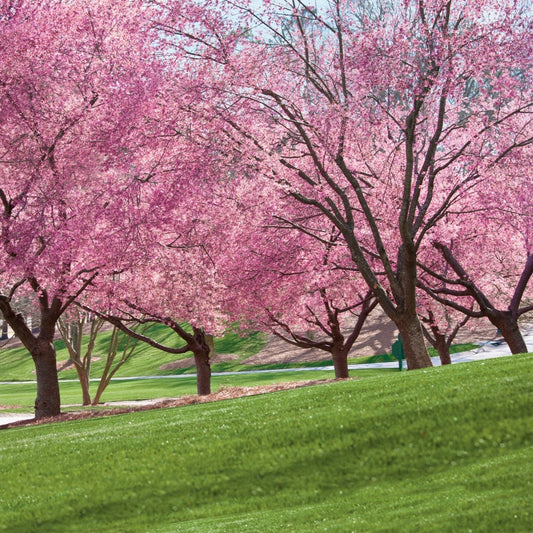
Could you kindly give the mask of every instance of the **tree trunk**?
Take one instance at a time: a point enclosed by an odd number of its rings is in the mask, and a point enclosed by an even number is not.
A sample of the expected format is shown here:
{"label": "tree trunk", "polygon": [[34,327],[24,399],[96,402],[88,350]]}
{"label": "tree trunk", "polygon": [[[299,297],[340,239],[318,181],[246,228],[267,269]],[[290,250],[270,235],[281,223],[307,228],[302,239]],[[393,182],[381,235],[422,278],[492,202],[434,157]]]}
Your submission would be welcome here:
{"label": "tree trunk", "polygon": [[501,333],[512,354],[528,353],[528,349],[518,325],[517,319],[514,318],[510,312],[497,312],[489,316],[491,323],[497,327]]}
{"label": "tree trunk", "polygon": [[[424,335],[426,339],[431,345],[435,349],[437,350],[440,359],[441,365],[446,365],[451,364],[450,347],[456,332],[452,333],[451,337],[447,340],[446,335],[440,332],[438,326],[431,324],[430,326],[431,334],[426,327],[422,326]],[[429,313],[429,319],[421,319],[430,323],[433,321],[433,315],[431,311]]]}
{"label": "tree trunk", "polygon": [[209,346],[206,351],[204,348],[194,352],[194,357],[197,375],[197,395],[207,395],[211,394],[211,386],[210,382],[211,376],[211,370],[209,358]]}
{"label": "tree trunk", "polygon": [[421,324],[417,314],[409,314],[405,313],[396,323],[402,340],[408,370],[431,367],[432,363],[427,350]]}
{"label": "tree trunk", "polygon": [[104,390],[104,389],[99,386],[95,395],[91,402],[91,405],[96,406],[99,404],[101,396]]}
{"label": "tree trunk", "polygon": [[53,343],[56,323],[60,315],[61,304],[59,300],[54,299],[49,307],[47,297],[44,293],[39,297],[41,325],[39,335],[35,336],[27,325],[22,315],[17,313],[13,309],[9,298],[0,295],[0,310],[7,322],[31,355],[35,365],[37,386],[37,396],[35,402],[35,419],[55,416],[60,414],[60,396],[55,347]]}
{"label": "tree trunk", "polygon": [[344,379],[349,377],[348,362],[348,351],[343,347],[339,347],[333,346],[332,351],[332,356],[334,368],[335,376],[336,379]]}
{"label": "tree trunk", "polygon": [[449,346],[444,335],[439,335],[436,339],[436,346],[441,363],[441,365],[448,365],[452,363],[451,359]]}
{"label": "tree trunk", "polygon": [[206,337],[207,335],[203,329],[193,326],[193,336],[189,339],[189,344],[194,355],[197,377],[197,395],[207,395],[211,394],[211,372],[210,361],[211,347],[210,347]]}
{"label": "tree trunk", "polygon": [[204,334],[206,343],[208,345],[209,349],[209,357],[210,359],[214,359],[216,355],[214,343],[214,336],[209,334]]}
{"label": "tree trunk", "polygon": [[56,355],[53,343],[39,338],[31,354],[35,364],[37,385],[37,396],[35,402],[35,418],[38,419],[60,415],[60,395],[56,361]]}
{"label": "tree trunk", "polygon": [[89,376],[86,370],[83,365],[76,362],[74,362],[77,373],[82,391],[82,400],[84,406],[91,405],[90,389],[90,385]]}

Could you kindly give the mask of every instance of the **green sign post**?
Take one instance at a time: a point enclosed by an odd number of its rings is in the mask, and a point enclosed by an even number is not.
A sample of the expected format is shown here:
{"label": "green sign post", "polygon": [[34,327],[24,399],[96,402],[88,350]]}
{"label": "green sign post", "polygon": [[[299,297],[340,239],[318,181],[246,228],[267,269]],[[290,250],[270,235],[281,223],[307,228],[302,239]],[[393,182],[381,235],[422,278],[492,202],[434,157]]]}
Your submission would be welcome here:
{"label": "green sign post", "polygon": [[399,362],[399,371],[402,371],[403,366],[402,363],[403,359],[405,359],[405,355],[403,346],[400,335],[398,335],[398,340],[393,343],[392,346],[392,354]]}

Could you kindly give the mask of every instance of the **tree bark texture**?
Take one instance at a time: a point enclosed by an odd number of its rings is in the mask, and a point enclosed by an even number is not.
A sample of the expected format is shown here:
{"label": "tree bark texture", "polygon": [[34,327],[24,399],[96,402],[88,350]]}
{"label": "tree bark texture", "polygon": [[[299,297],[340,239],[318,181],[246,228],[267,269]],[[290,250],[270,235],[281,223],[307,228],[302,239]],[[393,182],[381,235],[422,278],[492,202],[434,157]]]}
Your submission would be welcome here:
{"label": "tree bark texture", "polygon": [[[452,363],[450,352],[450,347],[452,342],[456,335],[456,331],[447,339],[446,335],[440,332],[439,327],[433,324],[429,326],[431,333],[426,329],[422,328],[426,338],[433,348],[437,350],[440,359],[441,365],[447,365]],[[430,317],[429,321],[433,320],[433,315],[430,311]]]}
{"label": "tree bark texture", "polygon": [[206,334],[202,328],[193,327],[193,335],[190,343],[193,351],[197,375],[197,391],[198,395],[207,395],[211,394],[211,374],[210,359],[211,349]]}
{"label": "tree bark texture", "polygon": [[80,384],[82,391],[82,400],[84,406],[91,405],[90,389],[90,385],[89,376],[85,368],[76,361],[74,363],[78,376]]}
{"label": "tree bark texture", "polygon": [[56,323],[59,316],[60,303],[54,299],[52,306],[44,305],[45,295],[40,300],[41,326],[38,336],[34,335],[28,327],[22,315],[15,312],[11,306],[9,299],[5,297],[0,297],[0,309],[5,319],[20,340],[31,355],[35,365],[37,386],[37,396],[35,402],[35,418],[37,419],[55,416],[60,414],[60,396],[55,348],[53,344]]}
{"label": "tree bark texture", "polygon": [[524,339],[519,328],[517,319],[513,317],[510,312],[496,312],[489,315],[490,322],[497,327],[501,333],[512,354],[528,353],[528,349]]}
{"label": "tree bark texture", "polygon": [[395,320],[397,326],[402,340],[408,370],[431,367],[432,363],[427,350],[421,324],[417,314],[411,314],[405,313],[399,319]]}
{"label": "tree bark texture", "polygon": [[452,363],[450,353],[449,346],[444,336],[443,336],[436,339],[436,346],[441,363],[441,365],[448,365]]}
{"label": "tree bark texture", "polygon": [[210,381],[211,377],[211,370],[209,358],[209,351],[202,350],[194,351],[194,357],[197,375],[197,395],[207,395],[211,394],[211,385]]}
{"label": "tree bark texture", "polygon": [[332,357],[335,375],[335,379],[344,379],[349,377],[348,362],[348,351],[342,345],[341,347],[333,346],[331,353],[332,353]]}
{"label": "tree bark texture", "polygon": [[57,370],[55,349],[52,342],[42,339],[38,339],[35,347],[32,353],[36,371],[37,389],[37,396],[35,402],[35,418],[37,419],[60,415],[60,395]]}

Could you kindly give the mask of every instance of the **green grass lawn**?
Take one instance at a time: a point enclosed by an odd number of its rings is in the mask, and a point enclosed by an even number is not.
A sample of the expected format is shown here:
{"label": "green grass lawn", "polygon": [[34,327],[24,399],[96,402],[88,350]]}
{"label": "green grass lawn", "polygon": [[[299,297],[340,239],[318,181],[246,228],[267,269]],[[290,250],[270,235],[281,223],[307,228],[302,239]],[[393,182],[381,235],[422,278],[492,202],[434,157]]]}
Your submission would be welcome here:
{"label": "green grass lawn", "polygon": [[202,405],[0,431],[0,463],[3,467],[0,488],[0,530],[12,533],[51,532],[165,533],[176,532],[211,532],[418,531],[533,532],[533,433],[533,354],[402,373],[392,372],[374,377]]}
{"label": "green grass lawn", "polygon": [[[193,366],[189,369],[167,370],[161,370],[159,366],[184,358],[192,357],[191,352],[182,356],[164,352],[139,341],[131,359],[124,364],[117,375],[122,376],[135,376],[168,375],[193,372]],[[18,381],[35,379],[34,364],[26,348],[13,348],[11,349],[0,349],[0,381]],[[247,336],[240,336],[233,332],[229,332],[224,337],[215,339],[215,350],[217,354],[237,354],[240,361],[258,353],[266,342],[266,335],[259,333],[253,333]],[[99,378],[104,368],[109,342],[111,335],[111,331],[103,331],[98,335],[95,345],[91,370],[91,377]],[[184,345],[183,341],[169,328],[159,324],[154,324],[147,333],[155,340],[172,347],[180,347]],[[69,359],[69,354],[62,339],[55,343],[58,361],[65,361]],[[75,369],[60,372],[59,379],[76,379],[77,375]],[[216,364],[212,369],[216,372]],[[87,335],[84,340],[87,344]]]}
{"label": "green grass lawn", "polygon": [[[193,375],[184,377],[159,379],[117,380],[112,381],[105,391],[102,397],[102,402],[142,400],[183,396],[197,393],[196,379]],[[257,374],[244,374],[221,376],[213,376],[211,382],[213,392],[217,391],[222,387],[246,387],[291,381],[331,379],[335,377],[333,371],[314,370],[310,371],[285,372],[281,373],[269,372]],[[15,383],[13,384],[0,384],[0,405],[9,406],[8,412],[32,412],[36,394],[36,383]],[[60,381],[61,402],[64,410],[79,410],[82,398],[79,382],[70,382]],[[367,377],[386,374],[397,371],[392,369],[366,369],[350,373],[355,377]],[[97,383],[91,383],[91,392],[96,391]]]}

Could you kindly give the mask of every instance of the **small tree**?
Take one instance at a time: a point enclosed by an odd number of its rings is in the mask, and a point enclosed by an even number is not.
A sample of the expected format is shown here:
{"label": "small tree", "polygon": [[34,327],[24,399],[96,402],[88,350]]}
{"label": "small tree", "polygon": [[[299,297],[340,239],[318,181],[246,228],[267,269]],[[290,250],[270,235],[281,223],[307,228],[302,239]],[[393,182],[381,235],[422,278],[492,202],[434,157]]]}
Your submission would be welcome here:
{"label": "small tree", "polygon": [[[254,205],[251,200],[244,209],[237,203],[226,201],[225,207],[232,224],[222,220],[220,231],[225,231],[229,242],[237,244],[227,247],[224,254],[226,282],[229,288],[223,306],[231,311],[236,320],[244,320],[248,327],[270,332],[288,343],[303,349],[315,349],[327,352],[332,357],[336,378],[348,378],[348,355],[358,337],[367,317],[378,303],[350,261],[346,245],[339,231],[329,225],[319,230],[320,219],[306,217],[305,210],[301,210],[300,217],[291,216],[290,209],[295,207],[280,201],[275,209],[259,196]],[[306,234],[296,229],[290,220],[298,219],[300,229],[306,228]],[[236,189],[232,197],[242,200],[242,194]]]}
{"label": "small tree", "polygon": [[[78,311],[74,320],[68,321],[63,315],[58,322],[59,330],[69,352],[70,360],[76,368],[82,391],[83,405],[96,405],[100,402],[100,398],[112,379],[121,367],[131,358],[138,343],[138,339],[134,339],[129,335],[121,334],[121,329],[113,327],[107,350],[104,369],[100,378],[95,396],[91,399],[90,383],[91,367],[95,344],[98,335],[107,321],[99,317],[88,320],[88,314]],[[127,330],[142,335],[150,324],[146,324],[140,329],[138,324],[134,324]],[[86,323],[90,328],[84,336]],[[121,357],[117,361],[117,355],[121,351]]]}
{"label": "small tree", "polygon": [[432,244],[432,254],[440,257],[439,261],[424,261],[421,285],[435,300],[453,310],[474,318],[485,317],[497,328],[507,343],[512,353],[522,353],[528,350],[519,327],[519,319],[533,309],[533,294],[530,280],[533,274],[533,211],[531,207],[532,183],[527,174],[528,152],[523,149],[515,151],[507,172],[494,174],[484,191],[478,197],[478,209],[471,210],[462,217],[460,229],[452,218],[434,232]]}
{"label": "small tree", "polygon": [[[319,331],[319,336],[316,338],[308,333],[303,334],[296,331],[287,323],[274,315],[270,315],[271,332],[288,343],[303,349],[318,349],[331,354],[336,379],[349,378],[348,365],[348,356],[361,331],[366,319],[377,304],[371,293],[361,298],[361,301],[347,308],[337,308],[328,299],[327,292],[324,288],[320,293],[328,321],[324,323],[312,309],[308,309],[309,314],[307,321],[310,331]],[[343,329],[342,315],[347,315],[351,320],[345,320],[346,325]]]}
{"label": "small tree", "polygon": [[[440,242],[435,245],[451,267],[456,277],[446,279],[447,288],[436,289],[425,285],[425,290],[435,299],[439,302],[461,312],[466,315],[477,317],[483,316],[488,318],[491,322],[501,333],[513,354],[527,352],[527,346],[520,331],[518,320],[521,316],[533,309],[533,305],[529,303],[521,304],[523,295],[533,272],[533,256],[529,256],[526,261],[507,306],[499,308],[495,300],[477,283],[471,277],[461,263],[448,247]],[[475,311],[462,305],[452,298],[458,294],[472,297],[479,307],[479,311]],[[433,274],[442,279],[438,274]]]}
{"label": "small tree", "polygon": [[[121,335],[120,328],[113,327],[107,353],[105,366],[94,397],[91,403],[93,405],[99,405],[103,393],[117,372],[125,363],[129,361],[133,354],[138,343],[138,339],[134,339],[129,335]],[[134,325],[132,331],[137,332],[139,327]],[[121,357],[117,362],[117,354],[121,351]]]}
{"label": "small tree", "polygon": [[469,316],[463,316],[459,322],[453,322],[450,313],[445,313],[446,323],[444,327],[440,325],[431,309],[426,313],[420,315],[422,322],[423,330],[425,337],[432,347],[437,350],[440,360],[442,365],[446,365],[451,364],[451,360],[450,349],[454,340],[462,327],[464,327],[470,318]]}
{"label": "small tree", "polygon": [[[87,314],[78,312],[75,320],[67,320],[65,316],[61,317],[58,321],[58,328],[62,338],[69,352],[70,360],[75,366],[82,391],[82,397],[83,405],[91,405],[90,386],[90,377],[92,358],[94,348],[97,335],[105,324],[105,320],[98,318],[90,321],[87,320]],[[89,322],[88,341],[87,347],[83,350],[84,327]]]}

